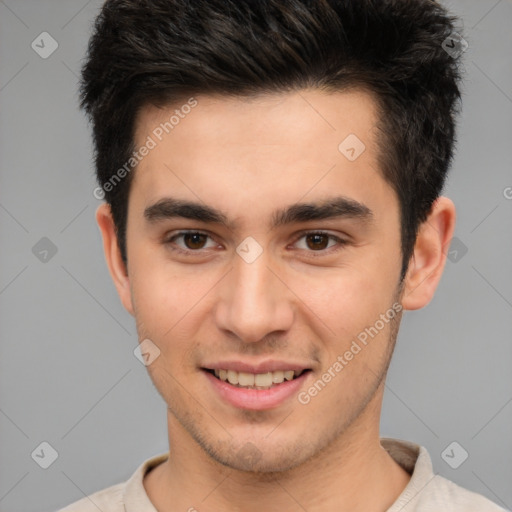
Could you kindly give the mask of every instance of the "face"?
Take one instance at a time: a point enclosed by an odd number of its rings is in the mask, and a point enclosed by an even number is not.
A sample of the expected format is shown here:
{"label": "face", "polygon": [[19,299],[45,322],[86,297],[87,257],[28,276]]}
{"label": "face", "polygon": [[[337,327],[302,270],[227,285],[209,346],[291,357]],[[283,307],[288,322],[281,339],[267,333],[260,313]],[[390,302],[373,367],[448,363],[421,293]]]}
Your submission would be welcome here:
{"label": "face", "polygon": [[[138,164],[131,187],[127,228],[127,288],[119,293],[126,307],[135,316],[140,340],[149,339],[161,353],[148,367],[151,378],[169,408],[172,428],[196,442],[215,460],[234,469],[252,469],[265,472],[286,470],[307,460],[348,430],[376,393],[389,363],[400,315],[399,277],[401,264],[399,207],[396,195],[379,173],[375,137],[375,103],[365,92],[325,93],[312,89],[298,93],[269,95],[249,100],[198,95],[192,109],[144,108],[137,121],[136,148],[145,144],[150,136],[156,144]],[[183,116],[167,135],[161,127],[177,109]],[[233,382],[258,385],[263,389],[252,389],[221,381],[226,369]],[[291,371],[303,371],[298,377],[268,387],[273,378],[278,382]]]}

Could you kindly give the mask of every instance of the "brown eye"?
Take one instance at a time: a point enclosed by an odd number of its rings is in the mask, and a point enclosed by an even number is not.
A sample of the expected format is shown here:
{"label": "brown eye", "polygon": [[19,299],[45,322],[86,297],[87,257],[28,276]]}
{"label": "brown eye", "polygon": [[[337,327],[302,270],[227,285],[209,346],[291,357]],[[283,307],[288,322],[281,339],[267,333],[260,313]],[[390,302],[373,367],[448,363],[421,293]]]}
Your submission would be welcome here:
{"label": "brown eye", "polygon": [[[183,231],[169,237],[164,240],[164,244],[173,250],[184,254],[186,253],[190,254],[202,252],[201,249],[208,249],[214,247],[215,244],[209,235],[205,233],[192,231]],[[210,239],[212,245],[208,246],[208,239]],[[180,243],[176,241],[182,239]]]}
{"label": "brown eye", "polygon": [[183,239],[185,246],[189,249],[199,249],[203,248],[205,242],[208,237],[207,235],[200,233],[183,233]]}
{"label": "brown eye", "polygon": [[317,249],[322,250],[328,247],[329,240],[329,236],[324,234],[316,233],[306,235],[307,244],[308,248],[313,249]]}
{"label": "brown eye", "polygon": [[[324,232],[305,232],[296,242],[298,248],[310,253],[321,253],[317,256],[321,256],[342,248],[347,242],[334,235]],[[337,248],[333,247],[337,245]],[[332,251],[328,250],[332,248]]]}

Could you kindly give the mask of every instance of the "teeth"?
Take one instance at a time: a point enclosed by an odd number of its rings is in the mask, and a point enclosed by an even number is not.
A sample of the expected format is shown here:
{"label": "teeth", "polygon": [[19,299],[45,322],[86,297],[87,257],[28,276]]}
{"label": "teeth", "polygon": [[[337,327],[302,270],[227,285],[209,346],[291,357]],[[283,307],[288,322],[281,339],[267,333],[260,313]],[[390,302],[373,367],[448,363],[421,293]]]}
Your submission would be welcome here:
{"label": "teeth", "polygon": [[256,374],[254,379],[255,383],[256,386],[265,387],[270,387],[273,383],[273,377],[272,372],[269,372],[265,374]]}
{"label": "teeth", "polygon": [[[254,386],[255,379],[255,375],[253,374],[243,372],[239,372],[238,375],[238,384],[241,386]],[[232,373],[236,373],[238,372],[234,372]]]}
{"label": "teeth", "polygon": [[294,371],[284,371],[284,378],[287,380],[292,380],[294,376]]}
{"label": "teeth", "polygon": [[215,369],[214,374],[220,379],[238,387],[244,387],[260,389],[267,389],[271,387],[275,384],[279,384],[285,381],[289,381],[303,373],[302,370],[296,372],[292,370],[281,370],[259,374],[255,374],[244,372],[238,372],[231,370]]}
{"label": "teeth", "polygon": [[234,385],[239,384],[239,376],[238,372],[232,371],[233,370],[228,370],[227,373],[227,379],[230,383]]}
{"label": "teeth", "polygon": [[272,382],[275,383],[280,383],[284,381],[284,372],[280,370],[278,371],[272,372]]}

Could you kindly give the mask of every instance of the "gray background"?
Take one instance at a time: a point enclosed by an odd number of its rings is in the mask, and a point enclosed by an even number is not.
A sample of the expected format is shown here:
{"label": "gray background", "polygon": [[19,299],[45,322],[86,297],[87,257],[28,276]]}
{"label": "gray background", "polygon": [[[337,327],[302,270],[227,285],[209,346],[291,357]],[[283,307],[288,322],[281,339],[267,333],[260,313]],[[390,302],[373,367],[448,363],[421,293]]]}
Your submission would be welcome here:
{"label": "gray background", "polygon": [[[77,80],[91,24],[101,1],[0,0],[0,215],[2,258],[0,268],[1,347],[0,368],[0,512],[52,511],[90,493],[128,478],[144,459],[167,450],[165,405],[151,384],[145,368],[132,354],[137,342],[133,319],[122,307],[106,269],[94,213],[99,201],[95,199],[89,128],[77,107]],[[458,207],[457,241],[436,296],[425,309],[405,314],[387,385],[382,418],[382,435],[412,440],[429,448],[435,471],[512,509],[512,351],[511,347],[512,309],[512,200],[505,196],[512,184],[512,2],[508,0],[459,0],[444,3],[463,18],[464,34],[469,46],[465,56],[464,110],[460,121],[458,151],[445,193]],[[440,455],[451,442],[457,441],[470,455],[458,469],[452,469]],[[58,452],[58,457],[48,469],[42,469],[30,455],[45,440]],[[43,60],[30,45],[45,30],[60,45],[51,56]],[[58,250],[53,256],[47,241],[39,242],[46,236]],[[461,448],[455,447],[452,460],[462,457]]]}

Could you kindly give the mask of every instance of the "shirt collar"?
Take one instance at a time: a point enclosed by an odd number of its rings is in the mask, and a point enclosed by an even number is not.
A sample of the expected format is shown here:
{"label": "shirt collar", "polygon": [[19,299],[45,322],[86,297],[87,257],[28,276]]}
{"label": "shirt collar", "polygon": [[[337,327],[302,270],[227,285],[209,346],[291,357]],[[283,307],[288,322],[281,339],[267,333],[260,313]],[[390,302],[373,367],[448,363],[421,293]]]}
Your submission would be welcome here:
{"label": "shirt collar", "polygon": [[150,500],[145,490],[143,483],[144,476],[153,468],[165,461],[169,457],[169,452],[157,455],[144,461],[126,483],[123,494],[123,501],[125,512],[158,512]]}

